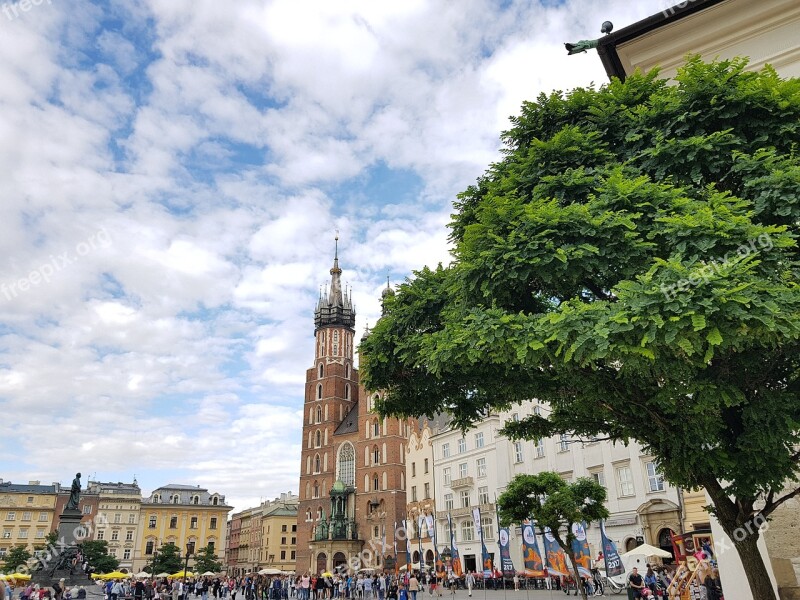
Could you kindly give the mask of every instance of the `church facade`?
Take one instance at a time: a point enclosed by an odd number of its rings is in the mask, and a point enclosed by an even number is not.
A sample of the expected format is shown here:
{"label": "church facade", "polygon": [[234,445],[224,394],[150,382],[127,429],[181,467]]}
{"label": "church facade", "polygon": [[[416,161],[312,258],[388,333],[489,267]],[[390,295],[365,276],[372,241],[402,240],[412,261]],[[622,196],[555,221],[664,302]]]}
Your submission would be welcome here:
{"label": "church facade", "polygon": [[[314,314],[315,352],[313,364],[306,374],[297,532],[297,573],[321,573],[329,571],[361,568],[392,569],[397,558],[395,546],[400,554],[400,565],[405,562],[405,540],[395,542],[396,529],[401,526],[406,507],[405,452],[410,424],[407,420],[382,418],[372,410],[376,394],[369,394],[359,383],[358,372],[353,363],[355,344],[355,308],[350,294],[342,289],[337,247],[331,271],[330,291],[320,297]],[[384,294],[392,293],[388,287]]]}

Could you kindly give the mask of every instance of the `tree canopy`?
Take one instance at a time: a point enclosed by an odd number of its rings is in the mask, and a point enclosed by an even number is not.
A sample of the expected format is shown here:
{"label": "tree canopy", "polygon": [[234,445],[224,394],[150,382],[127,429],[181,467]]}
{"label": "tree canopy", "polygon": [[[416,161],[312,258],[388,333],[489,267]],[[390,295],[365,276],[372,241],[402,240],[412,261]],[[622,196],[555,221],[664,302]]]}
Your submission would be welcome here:
{"label": "tree canopy", "polygon": [[[744,59],[707,63],[692,57],[670,86],[653,71],[595,88],[550,93],[526,104],[503,135],[503,157],[458,198],[450,227],[454,259],[450,265],[418,271],[385,301],[385,314],[360,347],[362,378],[368,388],[385,390],[378,410],[398,417],[449,412],[457,426],[467,428],[487,413],[532,398],[548,403],[551,412],[506,425],[507,435],[531,439],[562,433],[640,442],[674,485],[708,490],[721,523],[729,535],[760,514],[765,517],[797,492],[800,418],[798,391],[798,339],[800,331],[796,230],[800,211],[800,80],[783,80],[771,68],[749,73]],[[735,545],[741,556],[762,566],[748,569],[752,589],[760,599],[774,597],[755,546],[758,531]]]}
{"label": "tree canopy", "polygon": [[119,566],[119,560],[108,553],[108,542],[104,540],[89,540],[82,542],[81,546],[83,554],[86,560],[96,573],[107,573],[115,571]]}
{"label": "tree canopy", "polygon": [[212,548],[206,546],[198,550],[195,559],[195,570],[197,573],[210,572],[216,573],[222,571],[223,567],[217,556]]}
{"label": "tree canopy", "polygon": [[3,567],[4,573],[13,573],[18,570],[21,566],[26,565],[28,561],[33,557],[25,545],[19,545],[10,548],[6,554],[3,561]]}
{"label": "tree canopy", "polygon": [[152,574],[165,573],[172,574],[182,570],[184,566],[182,561],[180,549],[176,544],[169,542],[156,549],[153,555],[153,559],[150,565],[148,565],[148,569]]}
{"label": "tree canopy", "polygon": [[[581,580],[573,547],[574,539],[573,524],[589,523],[607,518],[610,514],[605,505],[607,493],[605,488],[590,478],[579,478],[574,482],[566,482],[555,472],[543,472],[535,475],[521,474],[515,476],[497,500],[498,512],[501,524],[505,526],[522,523],[532,518],[545,536],[547,530],[570,558],[576,583]],[[580,585],[582,597],[586,598],[585,589]]]}

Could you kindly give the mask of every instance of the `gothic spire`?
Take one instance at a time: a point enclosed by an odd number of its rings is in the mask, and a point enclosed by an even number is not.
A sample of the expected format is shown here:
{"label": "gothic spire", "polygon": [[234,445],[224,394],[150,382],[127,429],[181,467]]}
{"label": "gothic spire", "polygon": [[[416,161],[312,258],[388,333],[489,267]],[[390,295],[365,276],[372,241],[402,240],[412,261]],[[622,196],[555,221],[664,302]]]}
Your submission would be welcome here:
{"label": "gothic spire", "polygon": [[315,325],[317,329],[324,326],[333,325],[341,325],[353,329],[355,325],[355,309],[352,303],[351,294],[343,293],[341,278],[342,270],[339,265],[338,256],[338,230],[335,239],[335,249],[333,265],[330,271],[331,278],[330,291],[325,284],[325,292],[321,297],[315,311]]}
{"label": "gothic spire", "polygon": [[342,307],[344,304],[341,285],[341,275],[342,271],[338,262],[338,232],[335,238],[335,253],[333,265],[330,271],[331,277],[331,285],[330,289],[329,302],[331,306],[337,306]]}

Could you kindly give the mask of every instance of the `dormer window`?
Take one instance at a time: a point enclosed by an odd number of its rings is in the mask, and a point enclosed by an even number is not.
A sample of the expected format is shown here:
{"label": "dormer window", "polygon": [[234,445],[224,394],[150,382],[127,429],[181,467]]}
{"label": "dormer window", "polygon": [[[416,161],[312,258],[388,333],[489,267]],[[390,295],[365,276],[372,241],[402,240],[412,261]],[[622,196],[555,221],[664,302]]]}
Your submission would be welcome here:
{"label": "dormer window", "polygon": [[171,497],[171,502],[174,504],[178,504],[179,502],[179,495],[176,494]]}
{"label": "dormer window", "polygon": [[155,503],[159,503],[161,502],[161,498],[160,494],[154,494],[152,498],[152,501]]}
{"label": "dormer window", "polygon": [[197,505],[199,505],[199,500],[200,500],[199,496],[195,495],[192,499],[192,504]]}
{"label": "dormer window", "polygon": [[215,506],[219,504],[219,500],[217,496],[214,496],[211,501],[211,504]]}

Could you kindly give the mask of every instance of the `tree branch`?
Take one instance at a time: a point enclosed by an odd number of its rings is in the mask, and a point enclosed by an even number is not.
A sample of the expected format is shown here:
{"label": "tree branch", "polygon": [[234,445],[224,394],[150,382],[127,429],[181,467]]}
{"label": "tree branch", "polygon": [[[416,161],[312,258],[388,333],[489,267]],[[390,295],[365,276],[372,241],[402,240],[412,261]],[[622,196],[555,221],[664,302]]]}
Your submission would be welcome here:
{"label": "tree branch", "polygon": [[[773,512],[781,505],[787,501],[797,496],[800,496],[800,485],[798,488],[775,501],[770,505],[766,505],[760,512],[765,518]],[[772,495],[772,492],[769,494]]]}

